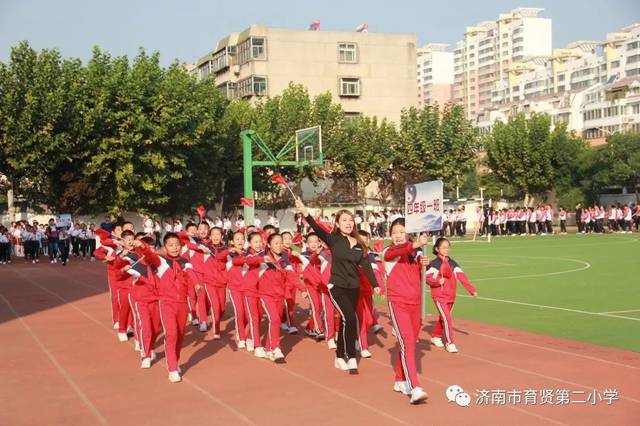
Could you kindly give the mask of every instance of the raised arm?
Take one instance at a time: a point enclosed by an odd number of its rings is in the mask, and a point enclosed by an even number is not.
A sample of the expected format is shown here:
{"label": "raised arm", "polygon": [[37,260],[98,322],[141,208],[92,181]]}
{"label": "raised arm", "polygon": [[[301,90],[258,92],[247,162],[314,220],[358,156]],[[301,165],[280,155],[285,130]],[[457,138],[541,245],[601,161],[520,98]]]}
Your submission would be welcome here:
{"label": "raised arm", "polygon": [[296,201],[296,206],[298,210],[303,216],[306,221],[309,225],[319,237],[323,241],[330,246],[335,242],[335,236],[329,233],[321,226],[316,222],[314,218],[310,215],[299,197]]}

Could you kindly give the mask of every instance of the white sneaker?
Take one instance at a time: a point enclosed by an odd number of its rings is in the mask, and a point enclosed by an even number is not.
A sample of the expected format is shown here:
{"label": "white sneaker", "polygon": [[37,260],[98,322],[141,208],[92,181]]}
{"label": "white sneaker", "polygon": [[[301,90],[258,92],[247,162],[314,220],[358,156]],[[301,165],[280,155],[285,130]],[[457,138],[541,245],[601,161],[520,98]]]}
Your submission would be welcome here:
{"label": "white sneaker", "polygon": [[456,345],[453,343],[451,343],[446,345],[446,351],[450,353],[457,353],[458,351]]}
{"label": "white sneaker", "polygon": [[266,351],[266,358],[270,360],[270,361],[274,361],[275,359],[272,351]]}
{"label": "white sneaker", "polygon": [[113,326],[113,329],[118,330],[119,328],[119,323],[120,322],[116,321]]}
{"label": "white sneaker", "polygon": [[190,320],[190,324],[193,326],[197,326],[200,325],[200,321],[196,318]]}
{"label": "white sneaker", "polygon": [[219,340],[221,339],[221,335],[219,334],[214,334],[213,339],[215,340]]}
{"label": "white sneaker", "polygon": [[393,389],[395,392],[399,392],[405,395],[410,395],[411,391],[409,390],[408,385],[406,381],[395,381],[394,384]]}
{"label": "white sneaker", "polygon": [[206,323],[204,322],[203,322],[199,324],[199,331],[202,332],[207,332],[208,328]]}
{"label": "white sneaker", "polygon": [[433,345],[437,347],[442,348],[444,347],[444,343],[443,343],[441,338],[439,337],[432,337],[430,340]]}
{"label": "white sneaker", "polygon": [[151,358],[144,358],[141,363],[141,368],[144,369],[149,369],[151,366]]}
{"label": "white sneaker", "polygon": [[327,345],[330,350],[335,350],[337,347],[335,340],[332,338],[327,341]]}
{"label": "white sneaker", "polygon": [[343,371],[347,371],[349,368],[347,362],[342,358],[336,358],[334,362],[334,367],[338,369]]}
{"label": "white sneaker", "polygon": [[298,332],[298,328],[294,326],[290,327],[289,327],[287,331],[288,331],[289,334],[297,334]]}
{"label": "white sneaker", "polygon": [[383,326],[379,324],[374,324],[372,328],[372,331],[377,334],[378,333],[383,330]]}
{"label": "white sneaker", "polygon": [[135,340],[134,345],[134,349],[137,353],[138,352],[141,350],[140,342],[137,340]]}
{"label": "white sneaker", "polygon": [[411,395],[410,399],[410,403],[412,404],[416,404],[422,401],[424,401],[428,398],[428,394],[421,388],[417,387],[412,389],[410,395]]}
{"label": "white sneaker", "polygon": [[157,356],[155,352],[153,351],[151,351],[151,360],[154,361],[157,359]]}
{"label": "white sneaker", "polygon": [[238,349],[244,349],[246,346],[246,344],[244,340],[241,340],[237,342],[237,345]]}
{"label": "white sneaker", "polygon": [[280,328],[280,329],[284,331],[288,331],[288,325],[287,327],[286,323],[281,323]]}
{"label": "white sneaker", "polygon": [[32,260],[32,264],[35,264],[37,262],[34,260]]}
{"label": "white sneaker", "polygon": [[179,372],[177,371],[171,371],[173,372],[169,372],[169,376],[168,377],[170,382],[172,383],[176,383],[181,382],[181,377]]}
{"label": "white sneaker", "polygon": [[92,256],[90,260],[91,262],[95,262],[95,257]]}
{"label": "white sneaker", "polygon": [[126,342],[128,341],[128,337],[127,333],[120,333],[119,331],[118,336],[118,340],[121,342]]}
{"label": "white sneaker", "polygon": [[53,259],[52,261],[51,259],[50,264],[54,264],[55,263]]}
{"label": "white sneaker", "polygon": [[255,348],[254,349],[254,344],[252,339],[247,339],[246,342],[246,350],[249,352],[253,352]]}
{"label": "white sneaker", "polygon": [[285,357],[280,348],[275,348],[272,352],[271,360],[277,363],[284,363]]}
{"label": "white sneaker", "polygon": [[133,327],[132,326],[128,326],[126,333],[129,335],[134,335],[135,331]]}
{"label": "white sneaker", "polygon": [[254,355],[259,358],[266,358],[267,356],[267,354],[264,348],[265,347],[256,347],[254,351]]}
{"label": "white sneaker", "polygon": [[372,356],[371,352],[366,349],[363,349],[360,353],[362,358],[371,358]]}
{"label": "white sneaker", "polygon": [[358,374],[358,366],[356,358],[350,358],[347,362],[348,369],[350,374]]}

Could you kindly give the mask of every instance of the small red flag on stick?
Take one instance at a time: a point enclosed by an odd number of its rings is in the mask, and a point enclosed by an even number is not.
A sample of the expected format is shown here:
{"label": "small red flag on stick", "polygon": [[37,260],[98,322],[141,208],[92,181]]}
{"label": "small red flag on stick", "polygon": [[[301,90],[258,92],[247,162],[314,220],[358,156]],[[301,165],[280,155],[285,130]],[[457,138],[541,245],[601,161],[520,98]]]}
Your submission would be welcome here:
{"label": "small red flag on stick", "polygon": [[277,173],[271,176],[271,181],[276,184],[284,188],[287,188],[291,194],[294,200],[294,202],[296,201],[296,197],[285,179],[281,174]]}
{"label": "small red flag on stick", "polygon": [[196,211],[201,219],[203,219],[205,215],[206,211],[204,205],[200,204],[201,205],[197,206]]}
{"label": "small red flag on stick", "polygon": [[249,207],[253,207],[253,201],[252,199],[248,199],[242,196],[240,198],[240,203],[245,206]]}

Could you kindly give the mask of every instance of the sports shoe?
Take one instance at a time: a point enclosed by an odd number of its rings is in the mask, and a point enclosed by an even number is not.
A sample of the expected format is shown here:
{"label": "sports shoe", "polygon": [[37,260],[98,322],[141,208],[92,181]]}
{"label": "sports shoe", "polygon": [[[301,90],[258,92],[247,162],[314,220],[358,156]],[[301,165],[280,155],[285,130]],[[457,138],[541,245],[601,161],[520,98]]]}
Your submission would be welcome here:
{"label": "sports shoe", "polygon": [[221,335],[219,334],[214,334],[213,339],[215,340],[219,340],[221,339]]}
{"label": "sports shoe", "polygon": [[121,342],[126,342],[128,341],[128,337],[127,333],[123,333],[119,332],[118,335],[118,340]]}
{"label": "sports shoe", "polygon": [[289,334],[297,334],[298,332],[298,328],[294,326],[290,327],[289,327],[287,331],[288,331]]}
{"label": "sports shoe", "polygon": [[181,377],[179,372],[177,371],[171,371],[173,372],[169,372],[169,376],[168,377],[170,382],[172,383],[176,383],[181,382]]}
{"label": "sports shoe", "polygon": [[439,337],[432,337],[430,340],[430,341],[433,345],[437,347],[442,348],[444,347],[444,344],[441,338]]}
{"label": "sports shoe", "polygon": [[428,394],[421,388],[420,387],[416,387],[411,390],[410,395],[411,395],[410,400],[410,404],[416,404],[422,401],[424,401],[428,398]]}
{"label": "sports shoe", "polygon": [[208,328],[206,323],[204,322],[203,322],[199,324],[199,331],[202,332],[207,332]]}
{"label": "sports shoe", "polygon": [[90,260],[91,262],[95,262],[95,257],[92,256]]}
{"label": "sports shoe", "polygon": [[264,348],[265,347],[256,347],[254,351],[254,355],[259,358],[266,358],[267,356],[267,354]]}
{"label": "sports shoe", "polygon": [[132,336],[135,334],[135,331],[133,327],[132,326],[128,326],[127,331],[126,330],[127,335]]}
{"label": "sports shoe", "polygon": [[383,330],[383,326],[379,324],[374,324],[372,327],[372,331],[377,334],[378,333]]}
{"label": "sports shoe", "polygon": [[275,361],[275,359],[272,351],[266,351],[266,358],[270,360],[271,361]]}
{"label": "sports shoe", "polygon": [[343,371],[347,371],[349,368],[346,361],[342,358],[336,358],[334,362],[334,367],[338,369]]}
{"label": "sports shoe", "polygon": [[255,348],[254,345],[253,340],[251,339],[247,339],[246,342],[246,350],[249,352],[253,352]]}
{"label": "sports shoe", "polygon": [[286,323],[281,323],[280,325],[280,329],[284,331],[288,331],[288,327]]}
{"label": "sports shoe", "polygon": [[237,345],[238,349],[244,349],[246,346],[246,344],[244,340],[239,340],[241,341],[238,341]]}
{"label": "sports shoe", "polygon": [[371,352],[366,349],[363,349],[360,353],[361,357],[364,358],[371,358],[372,356]]}
{"label": "sports shoe", "polygon": [[456,346],[454,343],[450,343],[446,345],[446,351],[450,353],[457,353],[458,351]]}
{"label": "sports shoe", "polygon": [[305,333],[310,337],[317,338],[318,334],[314,330],[310,329],[306,328],[308,329],[305,329]]}
{"label": "sports shoe", "polygon": [[358,374],[358,366],[356,358],[350,358],[347,362],[348,369],[350,374]]}
{"label": "sports shoe", "polygon": [[276,348],[272,351],[272,355],[271,360],[277,363],[284,363],[285,357],[280,348]]}
{"label": "sports shoe", "polygon": [[399,392],[405,395],[409,395],[412,393],[411,392],[406,381],[395,381],[394,384],[393,389],[395,392]]}
{"label": "sports shoe", "polygon": [[143,360],[142,358],[141,367],[143,369],[149,369],[151,366],[151,358],[144,358]]}
{"label": "sports shoe", "polygon": [[317,341],[321,341],[325,340],[325,336],[324,333],[319,333],[321,334],[317,334],[315,338],[316,338]]}
{"label": "sports shoe", "polygon": [[335,340],[332,338],[327,341],[327,345],[330,350],[335,350],[337,347]]}

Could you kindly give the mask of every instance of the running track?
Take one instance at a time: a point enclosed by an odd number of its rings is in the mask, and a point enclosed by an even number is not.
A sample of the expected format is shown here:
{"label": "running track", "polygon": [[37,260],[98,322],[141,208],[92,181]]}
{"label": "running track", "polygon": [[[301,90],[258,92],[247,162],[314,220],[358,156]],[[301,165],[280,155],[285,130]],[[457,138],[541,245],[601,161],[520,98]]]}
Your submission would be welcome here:
{"label": "running track", "polygon": [[[149,370],[141,370],[131,344],[119,343],[111,327],[105,267],[101,264],[74,260],[65,269],[59,265],[0,265],[0,399],[0,425],[177,424],[341,424],[364,425],[421,424],[467,425],[472,424],[638,424],[640,413],[640,354],[459,320],[456,325],[459,354],[453,355],[426,344],[429,334],[424,332],[421,339],[421,381],[431,398],[426,405],[410,406],[406,397],[392,392],[393,378],[390,360],[395,357],[395,339],[389,334],[373,337],[372,358],[361,362],[359,376],[350,376],[334,369],[332,352],[307,337],[284,336],[282,346],[288,362],[280,366],[236,350],[228,330],[221,341],[211,341],[211,336],[189,328],[182,357],[183,383],[170,385],[162,358]],[[558,389],[588,393],[616,387],[621,398],[609,406],[602,400],[595,404],[545,405],[476,405],[475,389],[499,390]],[[444,391],[451,384],[461,385],[472,397],[471,407],[461,407],[447,402]],[[306,318],[306,301],[301,301],[300,319]],[[430,315],[425,330],[430,330],[434,318]],[[382,317],[381,322],[389,332],[388,318]]]}

